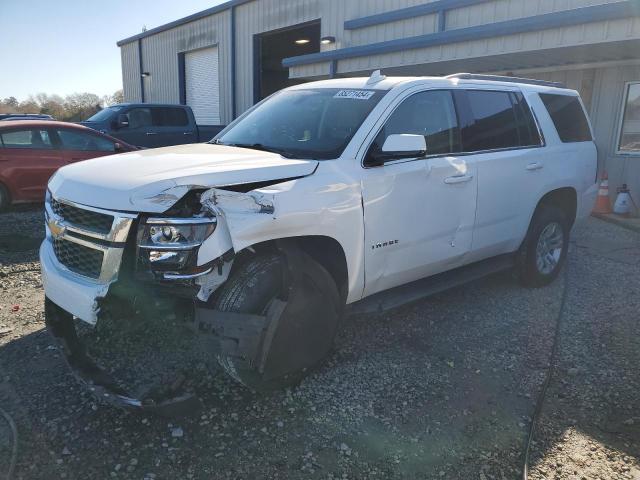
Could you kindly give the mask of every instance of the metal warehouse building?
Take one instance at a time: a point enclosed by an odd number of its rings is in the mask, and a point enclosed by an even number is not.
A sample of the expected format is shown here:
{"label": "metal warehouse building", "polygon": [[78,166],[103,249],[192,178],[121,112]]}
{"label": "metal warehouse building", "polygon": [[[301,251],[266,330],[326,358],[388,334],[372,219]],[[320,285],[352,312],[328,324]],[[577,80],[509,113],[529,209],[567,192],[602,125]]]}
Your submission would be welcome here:
{"label": "metal warehouse building", "polygon": [[599,0],[356,0],[234,0],[120,41],[125,99],[131,102],[181,103],[191,105],[200,124],[226,124],[259,100],[285,86],[328,77],[367,75],[378,68],[388,75],[442,75],[458,72],[497,73],[559,81],[579,91],[591,115],[599,151],[600,168],[607,168],[613,187],[628,183],[637,202],[640,197],[640,0],[611,1]]}

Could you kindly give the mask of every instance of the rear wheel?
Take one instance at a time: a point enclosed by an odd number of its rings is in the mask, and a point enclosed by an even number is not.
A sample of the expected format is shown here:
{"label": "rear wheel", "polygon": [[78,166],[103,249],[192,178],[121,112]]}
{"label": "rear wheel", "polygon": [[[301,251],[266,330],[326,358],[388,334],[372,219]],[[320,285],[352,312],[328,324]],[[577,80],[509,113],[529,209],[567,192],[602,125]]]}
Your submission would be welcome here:
{"label": "rear wheel", "polygon": [[569,223],[565,213],[557,207],[550,205],[542,205],[535,214],[520,253],[519,272],[520,279],[525,286],[540,287],[551,283],[559,274],[566,260],[570,230]]}
{"label": "rear wheel", "polygon": [[11,199],[8,190],[4,185],[0,184],[0,211],[3,211],[7,209],[11,203]]}
{"label": "rear wheel", "polygon": [[246,358],[241,361],[222,352],[218,357],[219,364],[232,378],[255,390],[267,390],[297,383],[313,368],[320,364],[331,350],[337,329],[341,305],[337,287],[329,273],[319,264],[302,252],[298,252],[295,265],[289,265],[285,254],[271,253],[258,255],[243,262],[216,294],[213,304],[215,310],[227,312],[266,315],[272,303],[277,300],[286,301],[286,307],[272,331],[272,339],[265,341],[266,330],[256,342],[262,347],[259,357],[264,360],[261,365],[247,366]]}

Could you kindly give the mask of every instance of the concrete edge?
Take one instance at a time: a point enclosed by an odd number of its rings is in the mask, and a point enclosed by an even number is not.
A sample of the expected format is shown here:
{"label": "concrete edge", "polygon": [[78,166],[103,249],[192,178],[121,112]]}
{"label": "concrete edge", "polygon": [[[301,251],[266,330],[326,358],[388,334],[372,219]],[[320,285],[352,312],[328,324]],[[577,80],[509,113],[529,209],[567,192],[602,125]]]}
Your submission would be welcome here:
{"label": "concrete edge", "polygon": [[628,230],[638,233],[640,233],[640,226],[633,225],[621,218],[617,218],[609,215],[593,213],[590,215],[605,222],[609,223],[614,224]]}

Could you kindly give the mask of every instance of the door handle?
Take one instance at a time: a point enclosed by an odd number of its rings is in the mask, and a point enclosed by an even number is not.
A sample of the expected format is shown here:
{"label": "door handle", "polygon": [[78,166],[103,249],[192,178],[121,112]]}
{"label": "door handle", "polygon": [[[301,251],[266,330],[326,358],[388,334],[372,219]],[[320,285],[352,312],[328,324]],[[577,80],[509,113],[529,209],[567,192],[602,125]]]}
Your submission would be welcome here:
{"label": "door handle", "polygon": [[534,162],[527,165],[526,168],[529,171],[534,171],[539,170],[543,168],[543,164],[538,162]]}
{"label": "door handle", "polygon": [[192,135],[195,133],[193,132],[183,132],[183,135]]}
{"label": "door handle", "polygon": [[449,184],[456,184],[468,182],[472,180],[474,176],[470,175],[460,175],[458,176],[454,176],[448,177],[444,179],[444,183]]}
{"label": "door handle", "polygon": [[146,132],[146,135],[150,136],[153,135],[157,135],[157,133],[155,132]]}

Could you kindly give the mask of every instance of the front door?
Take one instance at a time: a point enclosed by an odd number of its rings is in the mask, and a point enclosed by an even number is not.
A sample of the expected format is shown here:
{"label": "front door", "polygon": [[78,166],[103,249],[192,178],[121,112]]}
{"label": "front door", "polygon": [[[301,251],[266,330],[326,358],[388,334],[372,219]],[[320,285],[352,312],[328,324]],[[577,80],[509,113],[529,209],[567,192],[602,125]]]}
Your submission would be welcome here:
{"label": "front door", "polygon": [[366,168],[363,173],[363,188],[365,235],[365,296],[460,266],[471,248],[476,206],[477,182],[474,162],[469,157],[461,156],[460,130],[451,90],[431,90],[416,93],[403,100],[387,120],[369,149],[380,149],[387,136],[393,134],[418,134],[426,136],[427,156],[393,161],[378,167]]}
{"label": "front door", "polygon": [[151,148],[160,146],[157,131],[153,124],[152,111],[150,107],[134,107],[125,112],[128,118],[129,122],[128,126],[122,127],[113,133],[114,136],[132,145]]}

